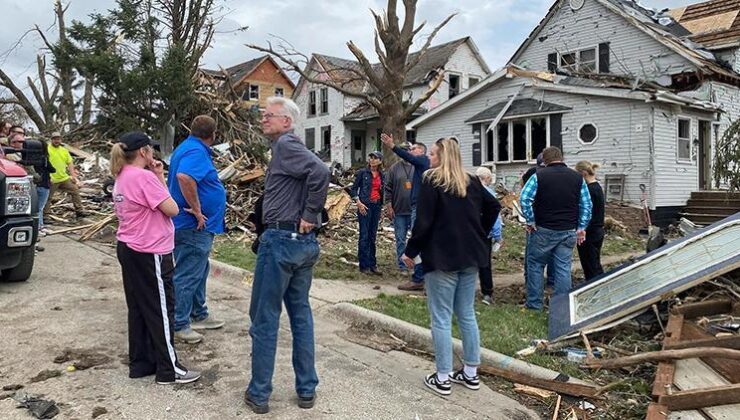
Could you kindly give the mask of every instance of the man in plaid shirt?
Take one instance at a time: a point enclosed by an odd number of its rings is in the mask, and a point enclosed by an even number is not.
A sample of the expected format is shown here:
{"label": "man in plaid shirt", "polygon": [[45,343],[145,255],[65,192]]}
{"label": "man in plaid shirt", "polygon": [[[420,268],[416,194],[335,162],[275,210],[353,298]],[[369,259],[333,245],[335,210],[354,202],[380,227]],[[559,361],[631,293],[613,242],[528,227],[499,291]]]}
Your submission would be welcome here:
{"label": "man in plaid shirt", "polygon": [[546,167],[540,169],[528,179],[520,195],[521,206],[527,222],[529,249],[525,262],[527,270],[526,286],[527,290],[526,308],[540,311],[543,307],[544,283],[544,267],[551,263],[555,287],[554,294],[569,293],[571,286],[571,267],[573,248],[585,240],[586,230],[592,215],[592,204],[587,185],[580,174],[564,165],[562,151],[556,147],[548,147],[543,152],[543,159]]}

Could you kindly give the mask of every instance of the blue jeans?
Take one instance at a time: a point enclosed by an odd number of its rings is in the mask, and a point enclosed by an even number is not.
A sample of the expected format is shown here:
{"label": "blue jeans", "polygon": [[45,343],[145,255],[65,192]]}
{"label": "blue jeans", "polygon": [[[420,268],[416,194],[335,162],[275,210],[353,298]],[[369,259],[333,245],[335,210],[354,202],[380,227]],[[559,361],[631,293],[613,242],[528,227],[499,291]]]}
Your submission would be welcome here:
{"label": "blue jeans", "polygon": [[[424,283],[424,279],[423,260],[421,264],[416,264],[414,267],[414,271],[412,277],[412,282],[417,283]],[[416,205],[412,206],[411,221],[411,228],[413,229],[414,224],[416,219]]]}
{"label": "blue jeans", "polygon": [[[530,236],[531,234],[525,232],[525,249],[524,262],[525,260],[524,269],[524,278],[526,283],[528,274],[527,265],[526,261],[528,260],[527,255],[528,255]],[[554,287],[554,281],[553,264],[548,263],[546,269],[547,277],[546,284],[547,287]]]}
{"label": "blue jeans", "polygon": [[357,213],[359,225],[358,258],[360,270],[368,270],[377,268],[376,249],[377,232],[382,208],[381,202],[367,204],[367,211],[365,215]]}
{"label": "blue jeans", "polygon": [[571,267],[573,250],[576,244],[576,234],[574,230],[558,231],[537,227],[537,230],[530,234],[527,255],[527,277],[526,281],[527,295],[526,305],[528,309],[542,310],[544,302],[544,278],[543,273],[546,265],[552,265],[552,276],[554,284],[554,295],[567,294],[571,288]]}
{"label": "blue jeans", "polygon": [[401,261],[401,257],[403,254],[405,249],[408,233],[411,229],[411,215],[394,215],[393,223],[394,227],[397,259],[399,269],[406,269],[405,264]]}
{"label": "blue jeans", "polygon": [[256,404],[262,405],[267,403],[271,394],[280,316],[283,302],[289,317],[293,341],[292,362],[296,379],[295,384],[298,397],[312,397],[319,382],[315,368],[314,332],[312,315],[309,299],[313,267],[319,257],[319,245],[314,233],[305,235],[272,229],[268,229],[261,236],[256,265],[250,305],[251,326],[249,332],[252,339],[252,377],[247,390],[249,396]]}
{"label": "blue jeans", "polygon": [[476,285],[478,281],[478,267],[470,267],[463,270],[451,272],[438,271],[426,272],[425,276],[428,308],[430,313],[432,334],[435,351],[435,360],[437,372],[446,373],[452,372],[453,366],[452,321],[452,314],[456,316],[463,343],[463,364],[470,366],[480,366],[480,345],[479,332],[475,312],[475,305]]}
{"label": "blue jeans", "polygon": [[37,187],[38,203],[38,217],[39,221],[38,223],[39,229],[44,228],[43,213],[44,208],[48,200],[50,192],[50,188],[41,187]]}
{"label": "blue jeans", "polygon": [[199,231],[194,229],[184,229],[175,231],[175,247],[174,251],[175,267],[173,280],[175,288],[175,331],[185,330],[190,327],[191,318],[197,322],[208,317],[208,310],[206,304],[206,283],[209,271],[209,257],[215,234],[203,230]]}

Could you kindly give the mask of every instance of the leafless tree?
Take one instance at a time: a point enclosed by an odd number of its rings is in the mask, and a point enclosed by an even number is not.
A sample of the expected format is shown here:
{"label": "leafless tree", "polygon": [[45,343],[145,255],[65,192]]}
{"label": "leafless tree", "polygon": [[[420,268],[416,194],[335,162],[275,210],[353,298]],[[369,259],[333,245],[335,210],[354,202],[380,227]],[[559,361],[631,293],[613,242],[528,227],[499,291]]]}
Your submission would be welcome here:
{"label": "leafless tree", "polygon": [[[271,54],[302,76],[307,82],[330,87],[348,96],[361,98],[378,111],[382,130],[393,135],[396,140],[404,141],[405,137],[405,125],[415,111],[432,96],[444,80],[444,69],[440,68],[433,74],[427,90],[412,102],[404,101],[404,82],[409,71],[421,61],[435,36],[455,15],[450,15],[434,28],[423,44],[418,54],[412,55],[413,59],[409,60],[409,50],[415,38],[425,26],[426,21],[416,26],[417,0],[402,0],[405,13],[401,23],[397,12],[398,0],[388,0],[386,12],[382,15],[371,10],[375,23],[374,49],[379,61],[379,65],[373,65],[367,57],[353,41],[347,42],[347,47],[358,62],[357,66],[325,71],[321,74],[314,73],[304,64],[309,62],[308,57],[283,44],[274,47],[270,42],[267,46],[247,45],[252,49]],[[326,75],[331,72],[343,72],[343,81],[339,82]],[[358,84],[365,87],[357,89]]]}

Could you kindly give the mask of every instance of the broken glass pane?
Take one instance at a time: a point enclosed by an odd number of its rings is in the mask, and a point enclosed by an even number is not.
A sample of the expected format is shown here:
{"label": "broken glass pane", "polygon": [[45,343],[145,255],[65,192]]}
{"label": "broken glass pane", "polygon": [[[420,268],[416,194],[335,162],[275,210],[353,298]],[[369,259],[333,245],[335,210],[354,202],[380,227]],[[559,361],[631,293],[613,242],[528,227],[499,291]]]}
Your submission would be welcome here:
{"label": "broken glass pane", "polygon": [[581,72],[586,73],[596,73],[596,49],[589,49],[587,50],[580,51],[579,56],[579,68]]}
{"label": "broken glass pane", "polygon": [[725,225],[696,237],[689,241],[639,262],[623,271],[619,271],[571,294],[572,307],[571,324],[577,324],[613,310],[627,302],[647,297],[662,288],[723,262],[728,261],[737,256],[737,250],[740,245],[740,220]]}
{"label": "broken glass pane", "polygon": [[690,139],[679,139],[678,142],[678,158],[681,159],[687,160],[691,159],[690,143]]}
{"label": "broken glass pane", "polygon": [[512,160],[517,161],[522,161],[527,159],[527,139],[526,120],[520,120],[512,122],[513,128],[513,156]]}
{"label": "broken glass pane", "polygon": [[497,126],[497,162],[505,162],[509,161],[509,123],[502,123]]}
{"label": "broken glass pane", "polygon": [[560,60],[560,67],[564,69],[572,72],[576,71],[577,67],[577,58],[575,53],[565,54],[561,55]]}
{"label": "broken glass pane", "polygon": [[533,118],[531,121],[531,155],[529,159],[533,159],[547,147],[547,117],[542,117],[540,118]]}

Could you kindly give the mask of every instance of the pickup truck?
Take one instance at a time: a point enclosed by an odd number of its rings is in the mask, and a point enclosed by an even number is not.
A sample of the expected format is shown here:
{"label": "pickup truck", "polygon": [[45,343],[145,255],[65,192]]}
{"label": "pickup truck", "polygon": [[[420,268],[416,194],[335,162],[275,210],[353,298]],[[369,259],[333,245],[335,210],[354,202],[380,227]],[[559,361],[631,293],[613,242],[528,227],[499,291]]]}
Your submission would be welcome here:
{"label": "pickup truck", "polygon": [[[35,245],[38,235],[38,198],[35,185],[22,165],[32,165],[39,164],[46,158],[46,152],[43,148],[43,143],[31,139],[27,139],[22,150],[5,147],[0,148],[0,280],[11,282],[26,281],[32,273],[35,254]],[[7,158],[13,155],[20,158],[15,161]]]}

